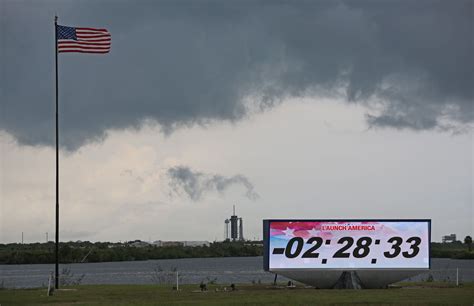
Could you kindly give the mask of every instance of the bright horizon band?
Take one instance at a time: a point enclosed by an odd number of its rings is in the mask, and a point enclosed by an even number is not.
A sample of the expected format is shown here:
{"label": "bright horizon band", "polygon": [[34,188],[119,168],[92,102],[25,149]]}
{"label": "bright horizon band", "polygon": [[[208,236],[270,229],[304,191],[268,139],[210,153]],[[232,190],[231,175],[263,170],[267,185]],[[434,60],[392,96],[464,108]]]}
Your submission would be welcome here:
{"label": "bright horizon band", "polygon": [[266,232],[267,246],[266,254],[269,270],[288,269],[430,269],[430,220],[346,220],[268,220]]}

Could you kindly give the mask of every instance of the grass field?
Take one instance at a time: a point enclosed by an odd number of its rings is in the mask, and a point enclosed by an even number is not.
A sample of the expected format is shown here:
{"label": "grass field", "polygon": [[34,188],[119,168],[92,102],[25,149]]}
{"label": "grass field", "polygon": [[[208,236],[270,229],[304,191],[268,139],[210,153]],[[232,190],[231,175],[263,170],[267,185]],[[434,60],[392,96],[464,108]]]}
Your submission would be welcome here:
{"label": "grass field", "polygon": [[170,286],[142,285],[85,285],[70,287],[64,290],[57,291],[54,296],[46,297],[46,289],[30,289],[0,290],[0,306],[13,305],[307,305],[330,304],[415,304],[474,305],[474,284],[466,284],[460,287],[454,287],[441,283],[412,283],[404,284],[400,288],[361,290],[321,290],[300,288],[288,289],[283,287],[279,289],[263,285],[238,285],[236,291],[223,291],[223,287],[218,285],[210,286],[208,292],[198,292],[198,285],[188,285],[181,287],[179,292],[173,291]]}

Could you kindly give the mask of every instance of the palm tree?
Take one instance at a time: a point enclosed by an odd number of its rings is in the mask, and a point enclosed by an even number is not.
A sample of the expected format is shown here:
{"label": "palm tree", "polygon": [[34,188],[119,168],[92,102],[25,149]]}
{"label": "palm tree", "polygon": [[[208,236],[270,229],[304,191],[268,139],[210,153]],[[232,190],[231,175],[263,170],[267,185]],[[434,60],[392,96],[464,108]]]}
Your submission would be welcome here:
{"label": "palm tree", "polygon": [[467,236],[464,238],[464,242],[467,246],[468,244],[469,251],[470,253],[471,249],[472,242],[472,238],[471,236]]}

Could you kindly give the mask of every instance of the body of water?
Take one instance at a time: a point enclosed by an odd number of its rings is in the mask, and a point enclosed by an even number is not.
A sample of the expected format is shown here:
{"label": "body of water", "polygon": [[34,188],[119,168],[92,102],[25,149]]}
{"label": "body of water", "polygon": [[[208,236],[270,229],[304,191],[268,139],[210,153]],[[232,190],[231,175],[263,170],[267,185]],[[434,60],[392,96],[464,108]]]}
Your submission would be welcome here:
{"label": "body of water", "polygon": [[[254,282],[269,283],[273,282],[274,274],[263,271],[263,257],[228,257],[224,258],[199,258],[139,261],[69,264],[60,265],[60,270],[69,269],[69,280],[73,281],[83,276],[81,284],[141,284],[174,283],[176,279],[176,270],[179,274],[180,282],[187,284],[198,284],[202,281],[205,282],[214,281],[221,284],[240,283],[250,283]],[[0,265],[0,285],[9,288],[38,287],[47,286],[49,275],[54,269],[54,264],[37,264],[35,265]],[[425,280],[431,275],[435,281],[455,281],[458,268],[460,281],[474,281],[474,260],[432,259],[432,270],[424,274],[414,277],[408,280],[415,281]],[[286,280],[279,276],[278,281]]]}

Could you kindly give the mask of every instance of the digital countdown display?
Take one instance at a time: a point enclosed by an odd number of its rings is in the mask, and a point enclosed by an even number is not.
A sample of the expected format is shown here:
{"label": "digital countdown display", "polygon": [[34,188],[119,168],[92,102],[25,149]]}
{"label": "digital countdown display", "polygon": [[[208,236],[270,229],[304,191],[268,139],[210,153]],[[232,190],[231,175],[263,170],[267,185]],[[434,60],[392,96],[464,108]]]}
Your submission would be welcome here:
{"label": "digital countdown display", "polygon": [[265,270],[292,269],[430,269],[430,234],[431,220],[264,220]]}

